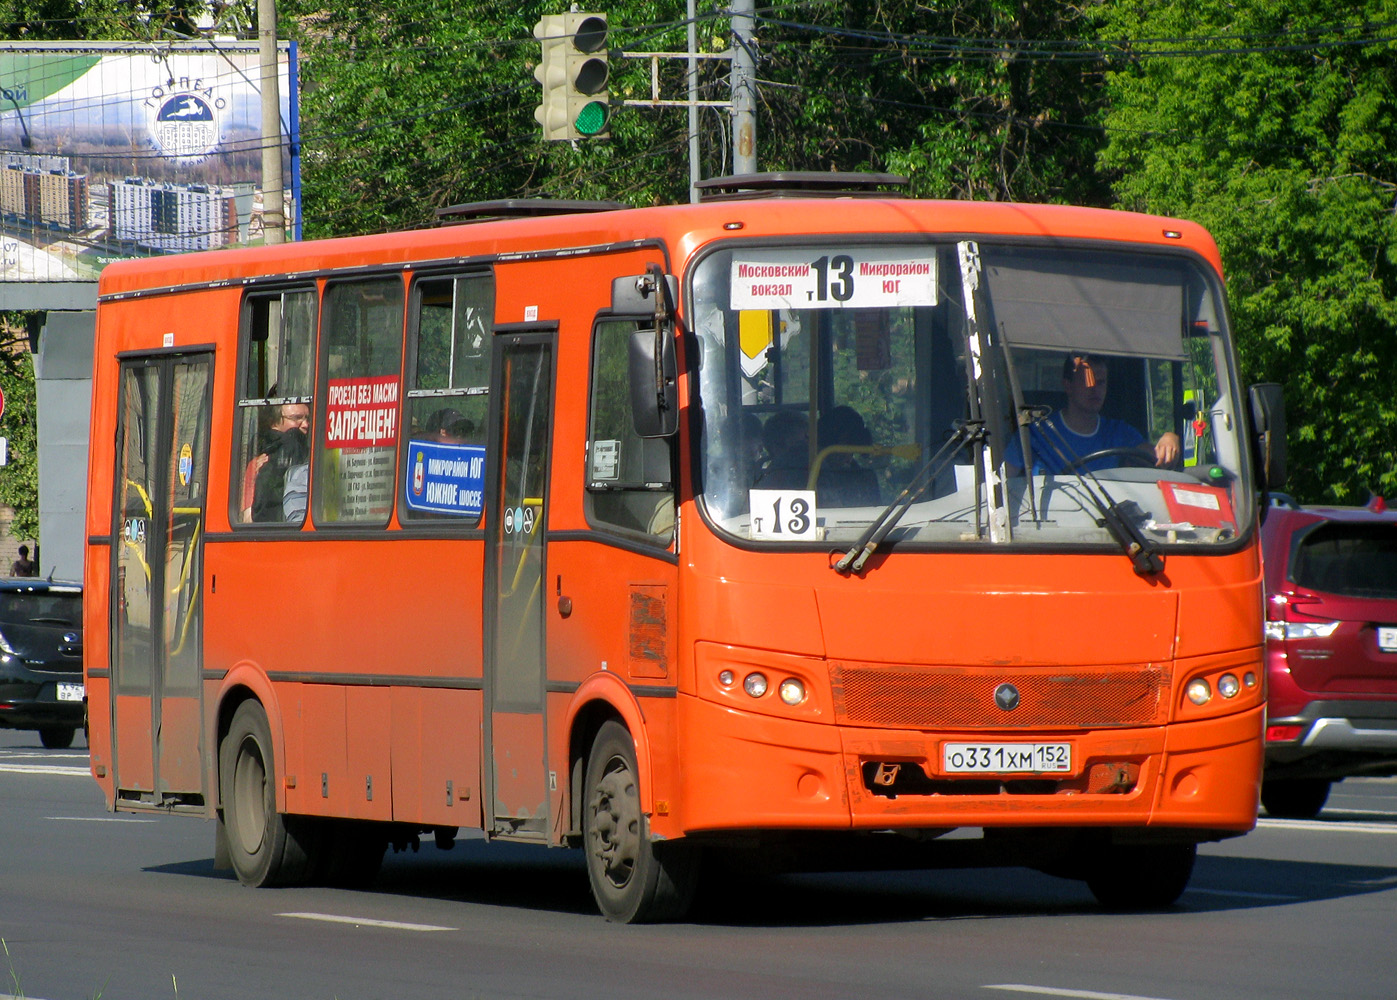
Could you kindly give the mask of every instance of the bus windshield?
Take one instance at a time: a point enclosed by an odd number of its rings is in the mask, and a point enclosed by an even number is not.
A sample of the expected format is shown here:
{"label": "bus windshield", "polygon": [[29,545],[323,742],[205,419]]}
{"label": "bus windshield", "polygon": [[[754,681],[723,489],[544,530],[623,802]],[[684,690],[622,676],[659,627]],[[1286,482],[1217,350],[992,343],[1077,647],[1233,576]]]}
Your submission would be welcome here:
{"label": "bus windshield", "polygon": [[851,544],[895,510],[887,541],[909,546],[1007,542],[1027,544],[1123,544],[1123,532],[1153,548],[1224,546],[1246,531],[1254,505],[1242,433],[1241,399],[1231,370],[1220,282],[1203,262],[1189,255],[1130,245],[1023,245],[964,240],[953,242],[725,246],[703,257],[692,273],[691,317],[700,348],[698,391],[702,415],[702,500],[708,519],[721,531],[745,542]]}

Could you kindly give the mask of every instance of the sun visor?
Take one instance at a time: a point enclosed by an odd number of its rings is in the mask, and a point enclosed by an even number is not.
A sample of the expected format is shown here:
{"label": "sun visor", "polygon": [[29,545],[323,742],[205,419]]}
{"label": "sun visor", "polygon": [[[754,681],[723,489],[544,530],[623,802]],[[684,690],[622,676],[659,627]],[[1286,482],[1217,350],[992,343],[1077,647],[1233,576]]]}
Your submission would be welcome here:
{"label": "sun visor", "polygon": [[1105,259],[1096,255],[1071,255],[1050,259],[1039,253],[992,252],[984,252],[984,283],[995,326],[1013,346],[1149,356],[1164,359],[1183,359],[1184,310],[1186,279],[1180,263],[1167,261]]}

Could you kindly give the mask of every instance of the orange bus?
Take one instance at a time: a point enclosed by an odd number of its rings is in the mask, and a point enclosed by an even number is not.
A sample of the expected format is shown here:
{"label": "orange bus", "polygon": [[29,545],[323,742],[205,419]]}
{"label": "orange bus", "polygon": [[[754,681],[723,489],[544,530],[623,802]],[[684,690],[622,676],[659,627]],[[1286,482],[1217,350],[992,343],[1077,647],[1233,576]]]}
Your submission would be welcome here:
{"label": "orange bus", "polygon": [[112,810],[187,813],[216,821],[216,858],[247,884],[364,883],[394,849],[429,835],[446,847],[463,828],[494,839],[581,848],[599,909],[615,921],[671,920],[686,912],[702,865],[720,857],[841,869],[1015,863],[1081,879],[1108,905],[1169,905],[1186,888],[1198,843],[1242,834],[1255,824],[1263,743],[1262,607],[1257,522],[1268,477],[1280,478],[1284,423],[1275,386],[1239,387],[1216,245],[1186,221],[1072,207],[918,201],[888,193],[886,175],[772,174],[707,182],[700,204],[636,209],[605,203],[506,202],[457,207],[434,229],[113,263],[101,275],[95,354],[86,574],[91,766]]}

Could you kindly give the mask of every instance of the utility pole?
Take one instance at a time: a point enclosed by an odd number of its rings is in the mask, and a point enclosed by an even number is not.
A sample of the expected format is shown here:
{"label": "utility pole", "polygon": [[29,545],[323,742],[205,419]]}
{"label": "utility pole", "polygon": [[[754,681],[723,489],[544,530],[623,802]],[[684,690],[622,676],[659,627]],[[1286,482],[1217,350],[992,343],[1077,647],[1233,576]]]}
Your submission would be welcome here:
{"label": "utility pole", "polygon": [[696,0],[687,0],[686,6],[687,24],[687,73],[689,168],[690,180],[689,190],[691,204],[698,201],[697,183],[700,178],[700,151],[698,125],[699,109],[697,105],[698,95],[698,62],[697,57]]}
{"label": "utility pole", "polygon": [[733,44],[731,78],[733,117],[733,175],[751,174],[757,172],[755,107],[756,99],[754,43],[754,0],[735,0],[732,9]]}
{"label": "utility pole", "polygon": [[265,244],[284,243],[285,227],[280,115],[278,50],[275,0],[258,0],[259,48],[262,136],[263,235]]}

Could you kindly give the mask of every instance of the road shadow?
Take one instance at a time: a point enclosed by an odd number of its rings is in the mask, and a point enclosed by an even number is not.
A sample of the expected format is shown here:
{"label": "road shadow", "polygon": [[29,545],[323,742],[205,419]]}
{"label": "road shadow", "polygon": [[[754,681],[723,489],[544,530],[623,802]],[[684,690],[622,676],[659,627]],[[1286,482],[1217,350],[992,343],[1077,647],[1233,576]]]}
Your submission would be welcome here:
{"label": "road shadow", "polygon": [[[764,874],[712,865],[705,870],[690,922],[717,926],[750,927],[813,927],[939,920],[1052,917],[1101,914],[1103,910],[1083,883],[1024,868],[970,868],[804,874]],[[368,892],[578,915],[595,914],[581,851],[484,841],[477,835],[460,840],[445,852],[426,842],[418,852],[389,853]],[[1178,903],[1166,909],[1143,911],[1167,917],[1279,907],[1372,894],[1397,889],[1397,866],[1340,864],[1207,854],[1206,844],[1198,859],[1190,885]],[[231,872],[213,869],[212,859],[196,859],[152,867],[146,870],[187,877],[231,879]],[[1338,825],[1348,821],[1337,814],[1331,821]]]}

